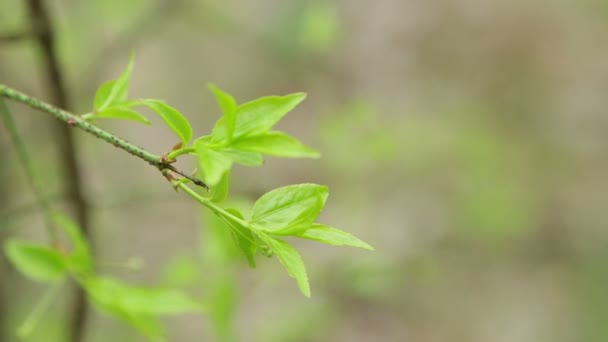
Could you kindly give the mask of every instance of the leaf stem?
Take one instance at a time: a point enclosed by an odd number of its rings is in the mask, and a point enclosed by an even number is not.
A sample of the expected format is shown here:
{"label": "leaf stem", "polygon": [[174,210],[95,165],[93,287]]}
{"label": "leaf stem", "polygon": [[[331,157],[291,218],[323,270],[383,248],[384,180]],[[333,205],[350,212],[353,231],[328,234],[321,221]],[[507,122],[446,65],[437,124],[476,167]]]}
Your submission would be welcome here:
{"label": "leaf stem", "polygon": [[250,227],[249,223],[234,215],[218,206],[213,202],[209,199],[202,196],[197,193],[185,184],[180,182],[177,186],[190,196],[205,206],[212,211],[219,214],[223,216],[230,217],[230,219],[235,221],[241,224],[246,227]]}
{"label": "leaf stem", "polygon": [[191,153],[195,152],[195,149],[192,147],[184,147],[186,148],[181,148],[173,151],[166,155],[168,160],[173,160],[178,157],[182,155]]}

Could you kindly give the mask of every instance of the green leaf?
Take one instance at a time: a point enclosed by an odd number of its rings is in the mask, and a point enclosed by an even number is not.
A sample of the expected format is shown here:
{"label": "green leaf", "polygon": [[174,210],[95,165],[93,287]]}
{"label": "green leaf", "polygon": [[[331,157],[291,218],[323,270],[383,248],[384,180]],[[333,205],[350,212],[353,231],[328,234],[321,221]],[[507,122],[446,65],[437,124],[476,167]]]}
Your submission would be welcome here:
{"label": "green leaf", "polygon": [[94,107],[95,111],[101,111],[115,104],[125,101],[127,97],[128,89],[128,85],[134,62],[134,54],[131,55],[127,66],[118,79],[106,82],[97,90],[94,101]]}
{"label": "green leaf", "polygon": [[241,151],[234,149],[224,149],[219,150],[223,153],[231,158],[233,162],[238,163],[242,165],[249,166],[258,166],[263,164],[264,160],[262,154],[255,152]]}
{"label": "green leaf", "polygon": [[218,203],[224,201],[227,197],[229,190],[229,178],[230,172],[228,171],[223,174],[223,175],[217,185],[212,188],[211,192],[211,196],[210,198],[212,202]]}
{"label": "green leaf", "polygon": [[305,239],[314,240],[323,243],[336,246],[349,246],[362,248],[370,250],[375,250],[372,246],[350,234],[335,228],[325,225],[315,223],[307,230],[297,235],[298,236]]}
{"label": "green leaf", "polygon": [[276,255],[281,263],[286,269],[289,275],[295,279],[301,292],[309,299],[311,295],[309,282],[304,263],[300,255],[294,247],[282,240],[272,238],[262,233],[258,234],[262,240],[267,243],[272,250]]}
{"label": "green leaf", "polygon": [[324,205],[328,195],[327,187],[315,184],[299,184],[282,187],[271,191],[261,196],[255,203],[252,210],[252,217],[250,222],[261,229],[277,234],[290,235],[296,234],[300,231],[308,228],[314,221],[320,212]]}
{"label": "green leaf", "polygon": [[216,341],[224,341],[222,342],[236,341],[234,334],[234,322],[237,306],[237,300],[238,290],[237,288],[238,280],[233,276],[225,272],[212,282],[209,299],[210,303],[209,318],[216,337]]}
{"label": "green leaf", "polygon": [[46,247],[12,239],[7,241],[4,248],[7,259],[23,274],[29,278],[44,283],[56,283],[63,279],[66,273],[66,267],[64,257],[55,250]]}
{"label": "green leaf", "polygon": [[214,186],[221,180],[222,176],[228,172],[232,164],[232,160],[224,154],[210,148],[202,141],[196,141],[194,145],[198,158],[199,166],[204,175],[204,179],[209,186]]}
{"label": "green leaf", "polygon": [[144,104],[157,113],[169,128],[177,135],[184,145],[187,145],[192,136],[192,130],[191,126],[185,117],[179,112],[165,103],[159,100],[150,99],[141,100],[141,104]]}
{"label": "green leaf", "polygon": [[284,157],[300,157],[319,158],[320,154],[318,151],[306,146],[296,139],[284,133],[275,131],[273,132],[265,132],[258,135],[239,138],[238,140],[233,141],[232,146],[233,148],[245,151],[257,152],[269,155]]}
{"label": "green leaf", "polygon": [[150,126],[150,121],[146,117],[139,113],[127,107],[123,106],[112,106],[94,114],[90,119],[105,118],[111,118],[129,120],[142,123]]}
{"label": "green leaf", "polygon": [[53,218],[54,222],[65,232],[72,246],[72,251],[67,257],[67,265],[71,272],[74,272],[80,275],[87,275],[93,272],[93,267],[90,254],[89,246],[81,232],[80,228],[75,223],[65,216],[58,213],[54,213]]}
{"label": "green leaf", "polygon": [[[229,216],[222,213],[218,213],[224,222],[231,228],[231,232],[236,244],[243,253],[247,260],[250,267],[256,268],[255,255],[257,248],[254,235],[250,228],[245,226],[240,222]],[[242,214],[237,209],[231,208],[227,208],[225,211],[242,220],[244,219]]]}
{"label": "green leaf", "polygon": [[214,95],[218,104],[221,109],[223,114],[222,123],[222,127],[225,131],[224,134],[227,138],[228,141],[231,141],[235,126],[235,118],[237,106],[236,102],[233,97],[229,94],[223,91],[214,85],[210,83],[208,86],[210,90]]}
{"label": "green leaf", "polygon": [[85,287],[90,297],[99,305],[111,312],[121,311],[134,315],[172,315],[190,312],[201,312],[202,308],[201,304],[180,291],[169,289],[132,286],[111,278],[103,277],[90,277],[85,283]]}
{"label": "green leaf", "polygon": [[[254,135],[268,131],[273,126],[285,115],[289,112],[305,99],[306,94],[302,93],[295,93],[284,96],[273,96],[263,97],[243,104],[237,107],[236,112],[236,119],[233,139],[245,136]],[[225,127],[223,130],[219,127],[226,124],[218,120],[214,134],[214,141],[220,141],[226,139]]]}

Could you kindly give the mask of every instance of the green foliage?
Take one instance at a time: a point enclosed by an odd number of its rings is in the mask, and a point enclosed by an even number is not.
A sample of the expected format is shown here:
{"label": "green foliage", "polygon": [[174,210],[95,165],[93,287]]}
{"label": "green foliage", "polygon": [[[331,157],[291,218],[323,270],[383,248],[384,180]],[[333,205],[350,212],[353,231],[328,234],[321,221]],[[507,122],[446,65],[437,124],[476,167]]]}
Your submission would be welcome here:
{"label": "green foliage", "polygon": [[[132,55],[126,68],[117,79],[104,83],[96,92],[93,112],[82,115],[88,121],[105,118],[118,118],[149,124],[149,120],[133,109],[137,106],[146,106],[159,115],[166,125],[179,138],[180,143],[163,156],[159,167],[176,190],[180,189],[209,209],[215,216],[212,238],[222,249],[202,259],[225,263],[231,262],[234,252],[243,254],[250,267],[256,267],[257,251],[266,256],[275,255],[306,297],[311,296],[310,285],[303,259],[295,248],[283,239],[287,236],[313,240],[332,245],[357,247],[372,250],[370,245],[343,231],[315,222],[328,198],[328,187],[315,184],[300,184],[281,187],[263,194],[253,205],[248,218],[238,209],[220,207],[229,194],[229,173],[235,163],[247,166],[260,166],[265,156],[319,158],[318,152],[285,133],[271,130],[277,122],[304,100],[304,93],[262,97],[239,105],[230,94],[211,84],[209,88],[222,112],[210,135],[199,136],[192,141],[192,127],[182,114],[162,101],[154,99],[127,100],[129,79],[134,65]],[[48,283],[57,282],[69,274],[85,291],[89,299],[100,310],[125,322],[151,339],[163,340],[163,330],[159,320],[161,316],[204,311],[202,303],[174,287],[189,283],[193,274],[192,264],[188,264],[190,276],[175,282],[175,273],[170,279],[173,287],[148,287],[134,286],[113,278],[98,274],[94,269],[89,246],[77,225],[64,216],[55,213],[52,220],[62,229],[70,245],[67,252],[14,240],[9,241],[4,248],[8,258],[21,272],[32,279]],[[224,341],[235,340],[231,329],[236,303],[235,276],[228,271],[219,271],[216,267],[217,281],[209,281],[208,302],[212,324],[219,340]],[[172,162],[182,155],[191,155],[196,158],[205,182],[212,187],[211,195],[203,196],[188,186],[191,180],[167,172],[162,163]],[[214,268],[207,264],[206,270]]]}
{"label": "green foliage", "polygon": [[306,230],[310,227],[320,212],[324,205],[328,195],[328,191],[327,187],[314,184],[300,184],[283,187],[273,190],[260,197],[255,203],[252,210],[252,216],[250,222],[253,226],[265,231],[280,235],[294,235]]}
{"label": "green foliage", "polygon": [[7,259],[22,273],[30,279],[45,283],[56,283],[62,280],[66,273],[66,265],[63,256],[57,251],[44,246],[35,245],[27,242],[11,239],[6,242],[4,248]]}
{"label": "green foliage", "polygon": [[350,234],[335,228],[326,225],[318,224],[314,224],[305,231],[298,235],[299,237],[337,246],[349,246],[362,248],[370,250],[373,250],[373,247]]}

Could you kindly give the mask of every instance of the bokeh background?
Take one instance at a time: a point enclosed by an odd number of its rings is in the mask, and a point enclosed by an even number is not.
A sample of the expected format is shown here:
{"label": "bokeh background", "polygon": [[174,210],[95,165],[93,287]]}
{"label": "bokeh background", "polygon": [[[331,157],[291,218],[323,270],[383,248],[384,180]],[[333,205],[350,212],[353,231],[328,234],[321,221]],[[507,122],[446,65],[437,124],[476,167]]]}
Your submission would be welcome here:
{"label": "bokeh background", "polygon": [[[187,197],[174,192],[152,167],[84,133],[77,132],[77,156],[91,215],[96,258],[100,271],[139,284],[174,284],[204,298],[219,298],[220,312],[210,316],[182,315],[166,320],[169,341],[215,341],[222,336],[239,341],[366,341],[467,342],[608,341],[608,114],[608,3],[602,0],[556,1],[409,0],[359,1],[300,0],[226,1],[63,0],[47,2],[55,25],[58,53],[75,113],[89,112],[97,85],[120,74],[132,49],[137,57],[130,87],[131,97],[162,98],[185,114],[198,134],[207,134],[220,113],[205,84],[212,81],[242,102],[265,95],[307,91],[308,99],[280,123],[278,127],[323,152],[321,160],[290,160],[269,158],[261,168],[236,167],[232,175],[231,201],[248,204],[270,189],[302,181],[329,185],[331,196],[319,220],[352,233],[376,247],[374,252],[293,240],[307,265],[314,295],[307,300],[275,259],[261,259],[256,270],[248,269],[243,258],[220,257],[213,218]],[[42,220],[4,127],[0,129],[0,239],[17,236],[45,242]],[[65,179],[49,116],[11,103],[23,137],[55,207],[74,211],[65,194]],[[0,82],[47,100],[39,47],[30,38],[0,44]],[[41,297],[45,288],[24,279],[4,261],[0,265],[1,340],[15,341],[14,332]],[[128,122],[103,121],[103,127],[149,150],[162,154],[176,142],[170,131],[153,115],[151,128]],[[87,322],[86,341],[138,341],[143,339],[122,323],[93,312]],[[67,290],[40,322],[30,341],[64,341],[69,295]],[[1,0],[0,5],[0,33],[18,32],[29,26],[28,11],[20,0]],[[184,159],[179,166],[189,170],[193,165]]]}

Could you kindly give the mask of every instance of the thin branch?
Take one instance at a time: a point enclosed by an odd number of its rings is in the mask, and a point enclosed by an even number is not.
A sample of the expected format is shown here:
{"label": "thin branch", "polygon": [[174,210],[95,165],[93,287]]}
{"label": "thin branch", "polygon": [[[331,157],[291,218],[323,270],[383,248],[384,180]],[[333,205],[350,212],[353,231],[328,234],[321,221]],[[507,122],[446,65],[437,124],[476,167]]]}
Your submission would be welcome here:
{"label": "thin branch", "polygon": [[41,209],[45,220],[49,237],[53,246],[58,246],[58,236],[56,228],[53,223],[52,216],[52,209],[49,201],[40,187],[41,184],[34,170],[33,164],[29,154],[26,149],[25,145],[19,134],[14,120],[6,104],[2,98],[0,98],[0,116],[14,145],[17,156],[24,169],[25,174],[28,183],[36,199],[37,206]]}
{"label": "thin branch", "polygon": [[48,113],[71,126],[81,129],[143,160],[159,169],[160,171],[169,170],[174,172],[202,187],[207,188],[206,184],[199,179],[190,176],[176,168],[163,158],[144,149],[130,143],[125,140],[86,121],[79,116],[53,106],[0,83],[0,96],[25,104],[40,111]]}

